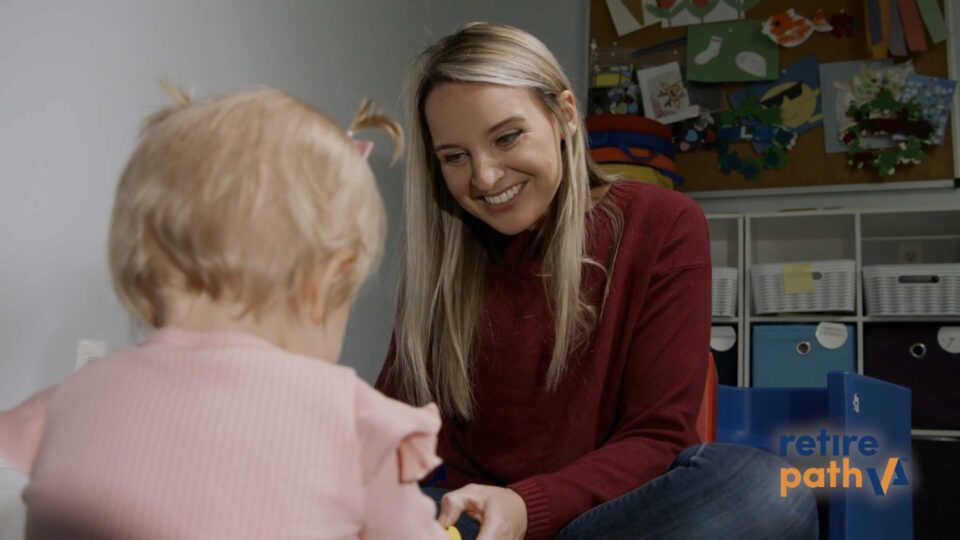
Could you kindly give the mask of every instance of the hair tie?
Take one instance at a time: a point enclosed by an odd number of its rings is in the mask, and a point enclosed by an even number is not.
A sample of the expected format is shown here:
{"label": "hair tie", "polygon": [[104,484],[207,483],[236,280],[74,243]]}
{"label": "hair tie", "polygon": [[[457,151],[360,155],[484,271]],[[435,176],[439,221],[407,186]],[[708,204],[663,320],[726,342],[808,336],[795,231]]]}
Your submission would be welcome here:
{"label": "hair tie", "polygon": [[371,152],[374,146],[373,141],[362,139],[355,139],[352,131],[349,130],[345,133],[351,138],[354,145],[361,153],[364,159],[368,159]]}

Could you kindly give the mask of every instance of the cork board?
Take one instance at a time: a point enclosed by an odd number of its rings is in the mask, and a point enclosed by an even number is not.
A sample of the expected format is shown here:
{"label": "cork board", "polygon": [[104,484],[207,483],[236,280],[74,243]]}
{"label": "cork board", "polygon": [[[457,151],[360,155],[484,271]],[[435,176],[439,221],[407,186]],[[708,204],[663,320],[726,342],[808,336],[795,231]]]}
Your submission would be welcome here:
{"label": "cork board", "polygon": [[[954,179],[953,139],[949,124],[943,144],[926,148],[928,157],[919,164],[898,167],[895,174],[881,178],[872,169],[856,170],[848,166],[846,153],[826,154],[822,125],[802,133],[788,154],[789,162],[783,171],[765,170],[757,180],[748,181],[735,172],[725,176],[717,170],[717,156],[712,150],[677,154],[677,167],[685,182],[680,191],[691,192],[796,187],[821,187],[849,184],[874,184],[896,182]],[[853,38],[838,39],[829,34],[814,33],[806,42],[797,47],[780,49],[780,64],[782,68],[811,53],[816,54],[820,63],[869,59],[863,0],[792,0],[788,2],[777,0],[764,0],[747,13],[747,18],[762,20],[791,6],[799,13],[810,17],[819,8],[826,8],[829,15],[843,9],[855,18]],[[590,0],[590,37],[600,50],[616,47],[622,50],[644,48],[672,39],[685,37],[687,27],[665,28],[653,26],[618,37],[604,0]],[[949,77],[947,48],[953,41],[951,36],[945,41],[933,46],[928,40],[928,51],[911,56],[917,73],[937,77]],[[738,143],[731,147],[742,155],[753,152],[748,143]],[[723,86],[728,94],[737,91],[743,85],[731,83]],[[677,59],[683,62],[682,52]],[[821,87],[829,82],[821,81]]]}

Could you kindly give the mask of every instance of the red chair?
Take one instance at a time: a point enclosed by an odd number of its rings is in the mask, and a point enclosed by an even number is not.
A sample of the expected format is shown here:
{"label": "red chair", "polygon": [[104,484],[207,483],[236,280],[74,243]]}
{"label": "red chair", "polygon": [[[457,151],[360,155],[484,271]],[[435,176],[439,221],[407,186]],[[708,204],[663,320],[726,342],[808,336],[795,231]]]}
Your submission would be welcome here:
{"label": "red chair", "polygon": [[718,377],[715,363],[711,352],[707,354],[708,365],[706,381],[703,398],[701,404],[696,424],[696,430],[701,442],[711,442],[715,441],[716,433],[716,400]]}

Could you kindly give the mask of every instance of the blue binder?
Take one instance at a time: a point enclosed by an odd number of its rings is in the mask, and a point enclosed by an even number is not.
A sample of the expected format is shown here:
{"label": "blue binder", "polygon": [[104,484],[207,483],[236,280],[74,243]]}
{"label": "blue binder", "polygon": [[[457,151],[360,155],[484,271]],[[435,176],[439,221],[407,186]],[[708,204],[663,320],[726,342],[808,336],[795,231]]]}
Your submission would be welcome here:
{"label": "blue binder", "polygon": [[[856,451],[850,453],[850,466],[862,469],[862,489],[833,489],[828,496],[828,518],[829,540],[860,539],[896,540],[912,538],[913,518],[911,482],[915,481],[910,464],[911,457],[910,391],[906,388],[851,372],[830,372],[827,376],[827,386],[819,388],[740,388],[722,385],[718,387],[716,441],[742,444],[779,454],[779,436],[791,433],[806,433],[823,427],[832,435],[870,435],[877,439],[879,446],[876,456],[865,456]],[[886,495],[876,496],[868,469],[872,468],[879,480],[892,457],[901,458],[900,470],[894,469]],[[817,456],[811,459],[798,456],[793,452],[783,457],[800,469],[817,464]]]}
{"label": "blue binder", "polygon": [[[847,372],[831,372],[828,376],[829,410],[831,427],[836,433],[871,434],[879,440],[879,451],[876,456],[851,455],[852,465],[864,470],[863,489],[838,491],[830,498],[830,538],[861,539],[909,539],[913,537],[912,490],[909,485],[911,478],[911,406],[909,389],[869,377]],[[877,479],[871,480],[867,471],[872,468],[880,478],[892,457],[900,457],[900,469],[896,470],[886,494],[877,496],[872,485]]]}

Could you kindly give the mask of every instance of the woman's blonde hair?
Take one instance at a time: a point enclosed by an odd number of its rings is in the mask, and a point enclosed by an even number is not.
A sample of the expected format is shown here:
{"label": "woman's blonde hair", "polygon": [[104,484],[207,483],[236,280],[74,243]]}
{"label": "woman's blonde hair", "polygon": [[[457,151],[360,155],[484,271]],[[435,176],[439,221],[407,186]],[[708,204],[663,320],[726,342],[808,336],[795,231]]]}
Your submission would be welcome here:
{"label": "woman's blonde hair", "polygon": [[580,293],[583,263],[593,263],[585,255],[586,216],[592,206],[591,189],[610,183],[589,160],[583,122],[570,132],[557,97],[572,87],[552,53],[536,37],[516,28],[500,24],[472,23],[423,51],[416,60],[407,91],[410,142],[406,169],[404,259],[398,295],[395,343],[396,358],[391,375],[397,382],[401,396],[418,405],[436,399],[445,413],[469,419],[473,410],[472,383],[475,332],[480,317],[484,278],[490,255],[485,227],[460,208],[447,189],[435,154],[424,110],[426,100],[435,86],[446,83],[485,83],[528,89],[551,112],[563,134],[562,177],[547,220],[538,230],[536,241],[544,258],[544,284],[555,321],[555,340],[545,383],[547,390],[555,388],[565,371],[568,356],[586,340],[598,314]]}
{"label": "woman's blonde hair", "polygon": [[[215,301],[237,302],[245,309],[238,316],[280,307],[296,310],[313,272],[333,253],[343,249],[353,250],[355,261],[340,277],[326,301],[329,309],[350,300],[381,259],[385,229],[385,211],[370,167],[345,130],[325,114],[297,99],[273,89],[250,90],[194,103],[179,87],[164,85],[173,104],[146,119],[137,144],[118,183],[109,236],[109,266],[114,287],[121,301],[137,319],[155,327],[164,325],[164,297],[171,290],[205,294]],[[371,102],[363,102],[351,129],[383,128],[395,137],[397,156],[402,148],[399,124],[375,112]]]}

